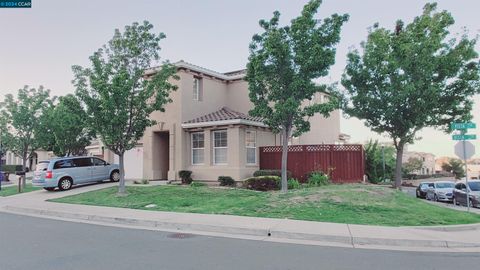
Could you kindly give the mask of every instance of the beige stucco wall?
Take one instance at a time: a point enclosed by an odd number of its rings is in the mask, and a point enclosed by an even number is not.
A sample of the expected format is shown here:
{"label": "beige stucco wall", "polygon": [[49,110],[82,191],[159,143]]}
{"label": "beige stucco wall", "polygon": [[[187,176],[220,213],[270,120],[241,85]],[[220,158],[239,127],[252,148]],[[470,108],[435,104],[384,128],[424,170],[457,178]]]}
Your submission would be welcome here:
{"label": "beige stucco wall", "polygon": [[[204,76],[202,80],[203,96],[201,100],[197,101],[193,99],[193,84],[194,74],[180,69],[178,73],[180,80],[172,82],[178,86],[178,90],[171,93],[172,103],[165,105],[165,112],[155,112],[150,116],[157,121],[157,125],[146,129],[143,139],[143,174],[146,179],[164,179],[166,174],[169,180],[178,180],[178,170],[192,170],[194,180],[217,180],[218,176],[223,175],[231,176],[236,180],[240,180],[250,176],[259,168],[258,163],[259,156],[258,147],[268,145],[279,145],[280,139],[264,128],[260,128],[241,126],[231,126],[215,127],[203,129],[205,133],[204,165],[191,165],[191,150],[190,131],[185,130],[180,126],[184,122],[218,110],[225,106],[239,112],[246,113],[253,107],[248,96],[248,83],[242,80],[228,82]],[[312,130],[299,138],[301,144],[333,143],[337,140],[340,132],[339,122],[340,112],[334,112],[330,118],[326,119],[320,116],[315,116],[312,120]],[[214,165],[213,161],[211,133],[217,129],[228,129],[228,165]],[[257,165],[246,165],[245,129],[247,129],[257,130]],[[168,150],[164,149],[168,147],[158,136],[159,132],[168,132],[169,136]],[[165,151],[168,151],[168,164],[164,161]],[[165,166],[168,166],[168,172],[165,174]]]}

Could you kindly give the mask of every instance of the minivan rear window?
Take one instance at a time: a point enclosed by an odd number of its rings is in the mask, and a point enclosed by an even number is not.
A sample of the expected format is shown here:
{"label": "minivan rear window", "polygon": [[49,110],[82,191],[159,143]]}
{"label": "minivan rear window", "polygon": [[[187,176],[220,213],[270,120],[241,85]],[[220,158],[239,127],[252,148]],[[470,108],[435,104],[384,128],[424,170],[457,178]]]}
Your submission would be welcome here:
{"label": "minivan rear window", "polygon": [[66,159],[68,160],[64,160],[56,161],[54,165],[54,169],[57,169],[70,168],[74,166],[72,162],[73,161]]}
{"label": "minivan rear window", "polygon": [[48,166],[50,162],[46,161],[48,162],[39,162],[36,166],[36,171],[43,171],[47,170]]}

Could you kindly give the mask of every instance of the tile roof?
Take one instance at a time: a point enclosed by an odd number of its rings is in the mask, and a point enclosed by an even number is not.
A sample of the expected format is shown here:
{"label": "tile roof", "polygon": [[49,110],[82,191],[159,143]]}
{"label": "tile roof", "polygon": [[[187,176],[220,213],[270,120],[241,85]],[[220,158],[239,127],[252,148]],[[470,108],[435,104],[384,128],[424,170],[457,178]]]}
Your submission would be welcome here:
{"label": "tile roof", "polygon": [[253,117],[246,114],[235,111],[227,107],[222,107],[221,109],[216,111],[197,118],[184,122],[186,124],[201,123],[221,121],[236,120],[243,120],[261,123],[263,123],[263,119],[260,117]]}

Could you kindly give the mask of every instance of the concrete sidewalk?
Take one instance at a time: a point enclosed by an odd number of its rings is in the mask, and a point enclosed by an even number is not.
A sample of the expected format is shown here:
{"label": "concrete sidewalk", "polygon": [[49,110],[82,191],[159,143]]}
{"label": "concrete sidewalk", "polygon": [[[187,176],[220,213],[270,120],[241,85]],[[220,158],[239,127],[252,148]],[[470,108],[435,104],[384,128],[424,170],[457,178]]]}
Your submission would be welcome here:
{"label": "concrete sidewalk", "polygon": [[48,202],[46,200],[85,192],[117,185],[115,182],[97,185],[86,186],[63,192],[57,192],[37,191],[8,197],[0,198],[0,211],[50,218],[95,224],[154,230],[188,233],[257,240],[320,245],[365,248],[400,250],[480,252],[480,224],[452,226],[426,227],[387,227],[315,222],[284,219],[260,218],[224,215],[216,215],[185,213],[165,212],[67,204]]}

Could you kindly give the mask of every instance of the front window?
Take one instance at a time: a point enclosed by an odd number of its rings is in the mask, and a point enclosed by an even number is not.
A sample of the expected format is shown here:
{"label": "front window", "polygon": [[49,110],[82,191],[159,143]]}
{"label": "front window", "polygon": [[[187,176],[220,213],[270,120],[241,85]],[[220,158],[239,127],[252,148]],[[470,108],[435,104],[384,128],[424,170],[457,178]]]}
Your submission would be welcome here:
{"label": "front window", "polygon": [[93,165],[96,166],[105,166],[106,164],[106,162],[105,161],[98,158],[93,158]]}
{"label": "front window", "polygon": [[227,137],[227,133],[226,129],[221,131],[216,131],[213,133],[214,139],[214,147],[213,145],[214,151],[214,164],[227,164],[227,154],[228,144]]}
{"label": "front window", "polygon": [[193,82],[193,100],[197,101],[201,101],[202,99],[202,79],[200,78],[194,77]]}
{"label": "front window", "polygon": [[203,164],[204,162],[204,133],[202,132],[198,132],[196,133],[192,133],[191,137],[192,145],[192,164],[196,165],[197,164]]}
{"label": "front window", "polygon": [[256,164],[256,132],[254,131],[246,131],[246,155],[247,161],[246,159],[247,164]]}

